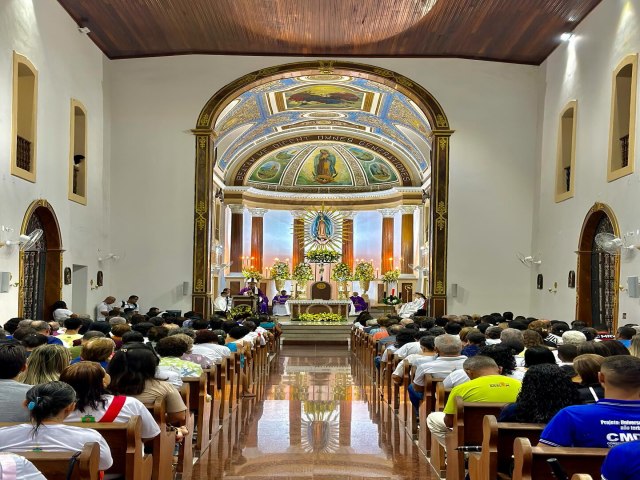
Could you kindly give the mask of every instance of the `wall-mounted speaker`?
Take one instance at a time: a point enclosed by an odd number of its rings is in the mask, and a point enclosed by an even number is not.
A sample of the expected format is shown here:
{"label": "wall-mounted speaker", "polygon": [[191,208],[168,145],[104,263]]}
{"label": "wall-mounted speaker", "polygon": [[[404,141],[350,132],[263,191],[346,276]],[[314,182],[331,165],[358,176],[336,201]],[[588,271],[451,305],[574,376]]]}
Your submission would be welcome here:
{"label": "wall-mounted speaker", "polygon": [[450,296],[454,298],[456,298],[458,294],[458,284],[454,283],[455,284],[451,284],[450,291]]}
{"label": "wall-mounted speaker", "polygon": [[9,272],[0,272],[0,293],[5,293],[9,292],[10,281],[11,277],[11,273]]}
{"label": "wall-mounted speaker", "polygon": [[187,295],[189,294],[190,284],[188,281],[186,281],[182,283],[182,294],[186,296]]}
{"label": "wall-mounted speaker", "polygon": [[628,278],[627,276],[628,289],[629,297],[632,298],[639,298],[640,296],[640,287],[639,280],[638,276],[629,276]]}

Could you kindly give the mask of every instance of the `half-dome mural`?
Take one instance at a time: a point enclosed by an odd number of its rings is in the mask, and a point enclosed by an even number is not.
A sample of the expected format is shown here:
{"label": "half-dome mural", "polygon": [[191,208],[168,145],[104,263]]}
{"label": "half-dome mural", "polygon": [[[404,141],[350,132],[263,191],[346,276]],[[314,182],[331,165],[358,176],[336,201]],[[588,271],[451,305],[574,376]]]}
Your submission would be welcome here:
{"label": "half-dome mural", "polygon": [[285,147],[275,151],[256,162],[247,178],[246,185],[258,188],[297,191],[307,190],[312,187],[361,191],[386,189],[401,185],[398,173],[392,164],[381,156],[365,148],[349,146],[340,143],[324,142],[311,142],[290,147]]}

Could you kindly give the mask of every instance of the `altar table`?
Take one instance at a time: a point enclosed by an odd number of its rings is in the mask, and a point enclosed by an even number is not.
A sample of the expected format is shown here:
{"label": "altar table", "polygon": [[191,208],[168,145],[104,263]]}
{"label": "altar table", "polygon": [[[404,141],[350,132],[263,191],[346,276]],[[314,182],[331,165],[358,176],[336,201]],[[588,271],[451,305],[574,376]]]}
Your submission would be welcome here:
{"label": "altar table", "polygon": [[308,313],[312,314],[325,313],[333,313],[341,315],[347,319],[351,303],[349,300],[299,300],[288,300],[288,304],[291,310],[291,318],[298,318],[301,314]]}

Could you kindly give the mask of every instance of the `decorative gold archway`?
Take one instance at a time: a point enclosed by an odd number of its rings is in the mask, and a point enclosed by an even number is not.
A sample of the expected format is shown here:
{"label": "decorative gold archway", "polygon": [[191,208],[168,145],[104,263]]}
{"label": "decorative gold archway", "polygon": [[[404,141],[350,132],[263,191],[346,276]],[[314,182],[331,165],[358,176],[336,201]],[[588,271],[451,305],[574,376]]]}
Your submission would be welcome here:
{"label": "decorative gold archway", "polygon": [[[63,262],[62,258],[63,252],[62,240],[58,220],[53,208],[47,200],[40,199],[32,202],[25,213],[21,227],[20,234],[26,234],[28,225],[33,216],[37,215],[42,225],[47,246],[44,273],[45,278],[43,294],[44,298],[43,321],[52,318],[51,305],[56,301],[60,300],[62,295],[63,275]],[[24,271],[24,252],[20,252],[19,261],[19,291],[18,316],[23,316],[24,312],[25,280]]]}
{"label": "decorative gold archway", "polygon": [[[584,220],[580,235],[577,254],[576,305],[576,319],[592,324],[592,298],[591,283],[592,279],[591,270],[591,257],[594,246],[594,238],[597,226],[603,217],[607,217],[611,223],[616,237],[620,238],[621,233],[617,219],[611,207],[605,204],[597,202],[591,207]],[[615,260],[614,295],[613,324],[614,331],[617,325],[619,306],[620,257],[616,255]]]}
{"label": "decorative gold archway", "polygon": [[215,134],[213,128],[218,116],[230,102],[248,90],[275,80],[305,75],[338,74],[365,78],[394,88],[411,99],[423,111],[432,127],[431,177],[429,223],[433,227],[427,232],[430,246],[429,271],[429,313],[434,316],[446,313],[448,213],[449,155],[449,138],[453,134],[444,110],[432,94],[410,79],[396,72],[380,67],[352,62],[331,60],[299,62],[270,67],[248,73],[220,89],[207,102],[198,116],[196,127],[192,131],[196,138],[193,262],[192,310],[208,315],[212,312],[212,301],[215,288],[211,279],[212,240],[216,230],[215,221],[220,221],[221,216],[215,214],[214,201],[221,196],[213,183],[214,151]]}

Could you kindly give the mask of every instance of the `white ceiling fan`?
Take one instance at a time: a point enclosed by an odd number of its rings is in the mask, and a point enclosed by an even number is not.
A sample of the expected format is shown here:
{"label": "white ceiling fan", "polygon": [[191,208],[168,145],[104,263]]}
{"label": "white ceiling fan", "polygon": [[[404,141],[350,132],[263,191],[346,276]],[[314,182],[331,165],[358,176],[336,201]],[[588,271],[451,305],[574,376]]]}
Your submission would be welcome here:
{"label": "white ceiling fan", "polygon": [[534,265],[541,265],[542,261],[539,259],[539,255],[535,256],[529,255],[525,255],[520,252],[519,251],[516,255],[516,256],[520,262],[524,265],[528,267],[532,267]]}
{"label": "white ceiling fan", "polygon": [[20,235],[17,240],[8,240],[4,242],[0,241],[0,248],[5,246],[10,247],[15,246],[19,246],[20,251],[29,251],[34,250],[34,247],[43,235],[43,229],[36,229],[28,235]]}
{"label": "white ceiling fan", "polygon": [[624,235],[624,239],[617,237],[613,234],[609,233],[598,233],[595,237],[595,242],[598,248],[606,253],[613,255],[618,255],[625,251],[631,253],[637,249],[640,249],[640,243],[635,243],[632,239],[637,236],[637,232],[631,232]]}

